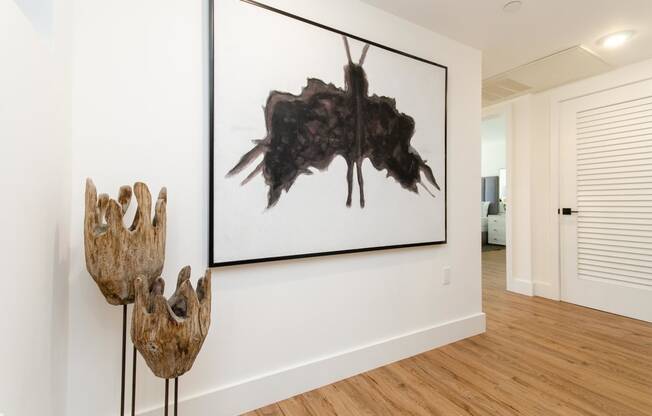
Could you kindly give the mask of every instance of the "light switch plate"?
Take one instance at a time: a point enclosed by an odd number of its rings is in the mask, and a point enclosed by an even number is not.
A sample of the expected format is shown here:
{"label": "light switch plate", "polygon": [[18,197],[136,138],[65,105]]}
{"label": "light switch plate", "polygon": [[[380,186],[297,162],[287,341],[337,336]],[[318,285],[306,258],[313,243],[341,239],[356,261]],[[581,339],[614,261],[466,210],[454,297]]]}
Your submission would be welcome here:
{"label": "light switch plate", "polygon": [[451,268],[449,267],[444,267],[443,269],[442,284],[445,285],[450,285],[451,279]]}

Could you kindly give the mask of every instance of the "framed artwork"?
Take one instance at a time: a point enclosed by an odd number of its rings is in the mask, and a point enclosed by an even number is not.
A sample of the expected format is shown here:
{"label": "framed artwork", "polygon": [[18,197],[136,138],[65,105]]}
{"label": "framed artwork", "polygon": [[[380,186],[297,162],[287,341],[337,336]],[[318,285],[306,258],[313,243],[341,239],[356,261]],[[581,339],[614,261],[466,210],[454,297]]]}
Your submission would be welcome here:
{"label": "framed artwork", "polygon": [[446,242],[446,205],[447,67],[251,0],[212,0],[210,4],[210,94],[209,261],[211,267],[373,250],[441,244]]}

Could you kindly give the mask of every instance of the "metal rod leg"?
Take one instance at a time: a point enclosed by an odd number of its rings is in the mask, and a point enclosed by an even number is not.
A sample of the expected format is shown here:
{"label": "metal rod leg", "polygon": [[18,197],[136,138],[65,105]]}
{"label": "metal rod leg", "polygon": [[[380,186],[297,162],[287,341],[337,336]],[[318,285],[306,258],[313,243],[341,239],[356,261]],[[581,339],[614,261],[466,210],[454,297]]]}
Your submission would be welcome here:
{"label": "metal rod leg", "polygon": [[165,382],[165,396],[164,415],[167,416],[168,416],[168,412],[169,392],[169,379],[166,379]]}
{"label": "metal rod leg", "polygon": [[135,416],[136,389],[136,380],[137,358],[137,351],[135,345],[133,348],[133,354],[132,377],[132,393],[131,412],[131,416]]}
{"label": "metal rod leg", "polygon": [[177,416],[178,412],[178,377],[175,378],[174,393],[174,416]]}
{"label": "metal rod leg", "polygon": [[125,382],[126,360],[126,335],[127,313],[127,305],[123,305],[123,321],[122,344],[122,364],[121,387],[121,394],[120,415],[124,416],[125,390]]}

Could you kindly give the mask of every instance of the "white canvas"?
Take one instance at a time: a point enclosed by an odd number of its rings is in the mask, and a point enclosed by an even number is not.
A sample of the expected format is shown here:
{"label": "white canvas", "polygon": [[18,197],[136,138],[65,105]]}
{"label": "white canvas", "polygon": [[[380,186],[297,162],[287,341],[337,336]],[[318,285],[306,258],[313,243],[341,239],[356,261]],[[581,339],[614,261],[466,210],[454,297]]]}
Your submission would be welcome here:
{"label": "white canvas", "polygon": [[[212,264],[216,265],[287,257],[396,246],[442,243],[446,240],[445,154],[446,126],[446,69],[372,45],[369,49],[363,65],[369,84],[368,94],[395,98],[398,111],[413,117],[416,131],[409,142],[431,169],[441,189],[437,190],[422,176],[418,194],[407,190],[384,171],[378,171],[367,158],[362,163],[365,199],[364,209],[359,206],[359,188],[354,174],[352,206],[347,207],[347,163],[343,157],[336,157],[325,171],[312,168],[313,175],[300,175],[289,190],[283,193],[275,205],[268,208],[268,187],[261,173],[244,185],[240,184],[264,157],[259,158],[239,174],[229,177],[225,176],[253,146],[252,140],[262,140],[268,135],[263,110],[271,90],[300,95],[308,78],[316,78],[343,89],[347,56],[342,35],[239,0],[214,0],[214,108],[213,143]],[[355,63],[360,59],[365,43],[348,37],[352,59]]]}

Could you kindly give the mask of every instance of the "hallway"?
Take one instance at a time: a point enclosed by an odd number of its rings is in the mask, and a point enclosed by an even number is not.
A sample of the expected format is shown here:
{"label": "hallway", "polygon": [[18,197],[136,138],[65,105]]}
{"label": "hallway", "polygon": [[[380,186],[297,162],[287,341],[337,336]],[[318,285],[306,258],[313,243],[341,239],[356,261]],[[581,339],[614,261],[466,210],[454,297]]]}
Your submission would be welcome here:
{"label": "hallway", "polygon": [[642,322],[569,304],[514,294],[505,291],[505,251],[483,252],[483,298],[487,321],[486,333],[333,384],[247,414],[247,416],[398,415],[492,415],[562,416],[581,415],[604,416],[652,416],[652,325]]}

